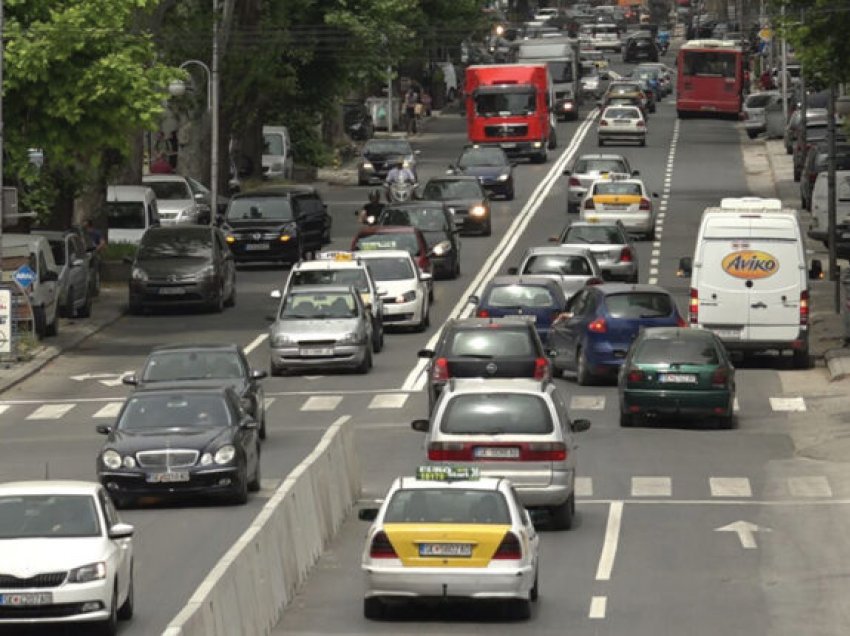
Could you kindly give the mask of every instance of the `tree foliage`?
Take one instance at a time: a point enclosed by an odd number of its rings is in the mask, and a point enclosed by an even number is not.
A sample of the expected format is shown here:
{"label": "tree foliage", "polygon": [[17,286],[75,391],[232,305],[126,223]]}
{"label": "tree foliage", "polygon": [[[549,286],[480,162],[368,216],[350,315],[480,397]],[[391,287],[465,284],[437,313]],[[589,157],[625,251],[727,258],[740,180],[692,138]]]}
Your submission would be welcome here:
{"label": "tree foliage", "polygon": [[[780,28],[794,48],[797,56],[805,66],[807,73],[826,82],[830,81],[843,82],[850,81],[850,39],[846,38],[850,30],[850,4],[833,0],[793,0],[787,1],[773,0],[774,13],[780,16]],[[784,19],[781,12],[784,4]]]}

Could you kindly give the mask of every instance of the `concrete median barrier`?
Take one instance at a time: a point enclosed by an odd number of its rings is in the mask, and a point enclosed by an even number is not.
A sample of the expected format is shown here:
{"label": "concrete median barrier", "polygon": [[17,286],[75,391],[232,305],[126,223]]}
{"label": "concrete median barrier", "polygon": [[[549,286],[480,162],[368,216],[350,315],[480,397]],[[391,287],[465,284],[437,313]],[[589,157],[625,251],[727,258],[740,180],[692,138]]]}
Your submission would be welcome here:
{"label": "concrete median barrier", "polygon": [[249,636],[269,634],[285,607],[289,603],[330,540],[338,530],[360,493],[360,472],[354,445],[354,431],[346,416],[337,420],[328,430],[310,455],[292,471],[240,538],[222,558],[197,589],[186,606],[167,627],[162,636]]}

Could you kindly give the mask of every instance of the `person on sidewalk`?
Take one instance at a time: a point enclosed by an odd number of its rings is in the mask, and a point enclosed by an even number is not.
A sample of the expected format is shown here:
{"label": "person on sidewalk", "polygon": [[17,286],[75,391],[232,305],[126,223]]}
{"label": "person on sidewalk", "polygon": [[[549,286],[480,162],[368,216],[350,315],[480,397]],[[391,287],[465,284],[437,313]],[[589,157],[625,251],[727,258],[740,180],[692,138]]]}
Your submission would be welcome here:
{"label": "person on sidewalk", "polygon": [[150,167],[150,174],[173,174],[174,171],[165,153],[159,153],[157,157]]}
{"label": "person on sidewalk", "polygon": [[417,133],[416,111],[417,104],[419,103],[419,95],[416,88],[412,83],[405,95],[404,102],[406,125],[406,130],[408,135],[412,135]]}

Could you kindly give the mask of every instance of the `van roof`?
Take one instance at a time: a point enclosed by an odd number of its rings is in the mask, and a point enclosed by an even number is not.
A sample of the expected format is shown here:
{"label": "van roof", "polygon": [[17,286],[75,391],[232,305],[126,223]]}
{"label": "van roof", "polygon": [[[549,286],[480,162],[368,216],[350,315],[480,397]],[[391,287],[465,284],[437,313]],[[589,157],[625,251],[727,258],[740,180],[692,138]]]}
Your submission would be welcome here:
{"label": "van roof", "polygon": [[720,208],[724,210],[737,211],[767,210],[778,211],[783,209],[782,200],[775,198],[747,197],[728,197],[721,200]]}
{"label": "van roof", "polygon": [[703,213],[702,228],[702,238],[721,238],[736,239],[759,238],[793,239],[801,236],[798,222],[794,210],[788,210],[765,212],[753,212],[741,211],[737,213],[719,208],[709,208]]}
{"label": "van roof", "polygon": [[107,201],[137,201],[144,200],[149,197],[155,199],[155,194],[150,187],[142,185],[109,185],[107,188],[107,193],[106,197]]}

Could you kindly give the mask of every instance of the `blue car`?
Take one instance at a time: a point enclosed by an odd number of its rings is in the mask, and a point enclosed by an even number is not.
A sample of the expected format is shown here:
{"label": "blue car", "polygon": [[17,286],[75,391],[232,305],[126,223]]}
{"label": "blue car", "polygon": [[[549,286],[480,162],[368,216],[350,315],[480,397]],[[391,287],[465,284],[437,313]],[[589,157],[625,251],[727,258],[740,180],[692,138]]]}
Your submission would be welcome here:
{"label": "blue car", "polygon": [[558,283],[550,278],[539,276],[497,276],[490,280],[480,296],[470,296],[469,301],[475,305],[475,316],[485,318],[496,318],[508,316],[524,316],[533,317],[538,334],[543,344],[547,344],[553,320],[565,310],[566,299],[563,291]]}
{"label": "blue car", "polygon": [[565,312],[552,326],[547,347],[553,357],[553,370],[556,377],[564,370],[575,372],[578,385],[588,385],[599,379],[614,379],[627,354],[632,342],[643,327],[686,326],[671,294],[661,287],[654,285],[607,283],[585,288],[570,299]]}

